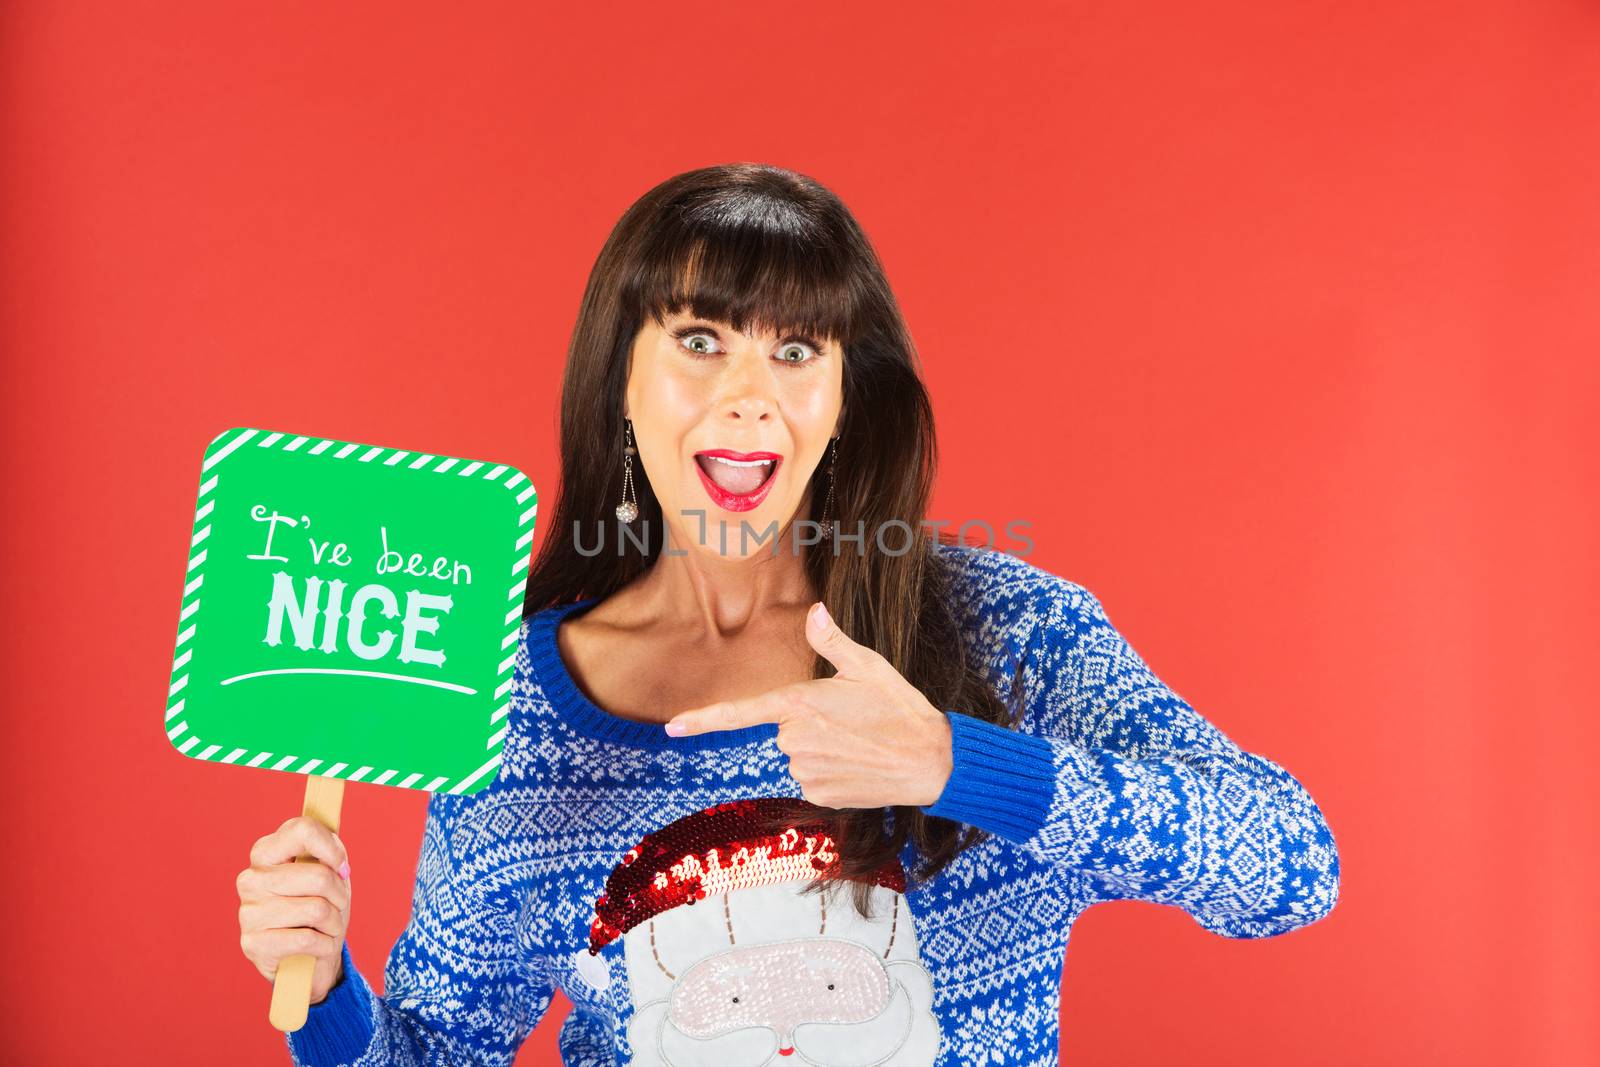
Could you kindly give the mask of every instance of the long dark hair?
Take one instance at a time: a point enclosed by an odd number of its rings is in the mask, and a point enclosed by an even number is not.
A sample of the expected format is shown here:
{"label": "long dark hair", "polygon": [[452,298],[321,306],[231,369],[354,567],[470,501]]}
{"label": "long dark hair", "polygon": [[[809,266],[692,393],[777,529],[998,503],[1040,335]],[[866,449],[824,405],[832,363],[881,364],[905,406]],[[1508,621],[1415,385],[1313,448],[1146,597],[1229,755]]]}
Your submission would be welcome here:
{"label": "long dark hair", "polygon": [[[643,471],[635,470],[635,493],[647,538],[617,536],[623,550],[579,551],[577,531],[607,524],[621,495],[624,395],[632,343],[649,314],[658,324],[679,309],[747,331],[751,324],[781,333],[796,331],[833,338],[843,351],[843,416],[836,448],[833,513],[848,532],[865,531],[867,548],[806,546],[804,569],[836,622],[852,639],[877,651],[936,706],[1011,726],[1017,713],[1000,701],[969,654],[950,602],[950,578],[924,522],[937,460],[931,404],[919,374],[918,357],[877,255],[855,219],[836,195],[809,177],[774,166],[742,163],[699,168],[668,179],[647,192],[619,219],[592,268],[570,343],[562,388],[559,485],[546,536],[530,571],[523,614],[590,597],[605,598],[654,565],[666,536],[660,505]],[[923,863],[910,877],[927,880],[987,834],[974,827],[926,815],[913,805],[886,809],[833,809],[797,802],[784,817],[825,824],[841,860],[806,888],[813,892],[830,880],[852,879],[857,909],[866,916],[873,874],[913,839]],[[820,523],[828,466],[820,462],[809,487],[810,519]],[[818,655],[813,675],[828,678],[835,669]],[[879,529],[895,551],[876,550]]]}

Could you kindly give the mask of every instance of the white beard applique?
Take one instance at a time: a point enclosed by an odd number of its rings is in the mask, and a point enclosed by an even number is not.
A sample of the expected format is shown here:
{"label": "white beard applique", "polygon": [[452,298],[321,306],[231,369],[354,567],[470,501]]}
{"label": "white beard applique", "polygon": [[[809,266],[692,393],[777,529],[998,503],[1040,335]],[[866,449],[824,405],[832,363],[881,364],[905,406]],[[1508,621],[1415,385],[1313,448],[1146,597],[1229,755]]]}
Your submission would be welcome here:
{"label": "white beard applique", "polygon": [[596,989],[611,979],[597,948],[620,935],[633,1011],[626,1031],[634,1067],[928,1067],[937,1059],[942,1031],[932,1009],[933,981],[920,957],[898,860],[871,886],[871,919],[859,915],[846,883],[832,883],[821,893],[801,893],[821,865],[836,859],[831,838],[817,827],[797,827],[769,837],[750,833],[749,821],[768,800],[732,802],[686,817],[653,834],[627,853],[597,904],[590,950],[578,952],[577,968]]}

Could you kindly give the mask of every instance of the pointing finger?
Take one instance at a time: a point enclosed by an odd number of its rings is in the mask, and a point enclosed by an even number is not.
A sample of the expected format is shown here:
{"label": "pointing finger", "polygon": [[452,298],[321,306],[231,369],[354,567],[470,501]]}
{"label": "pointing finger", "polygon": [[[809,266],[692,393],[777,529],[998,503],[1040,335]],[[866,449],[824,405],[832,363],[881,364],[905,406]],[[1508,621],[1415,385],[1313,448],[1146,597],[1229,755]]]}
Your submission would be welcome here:
{"label": "pointing finger", "polygon": [[702,733],[741,728],[762,723],[781,723],[789,716],[792,705],[789,687],[784,687],[755,696],[723,701],[678,713],[664,725],[667,733],[672,736],[688,736]]}

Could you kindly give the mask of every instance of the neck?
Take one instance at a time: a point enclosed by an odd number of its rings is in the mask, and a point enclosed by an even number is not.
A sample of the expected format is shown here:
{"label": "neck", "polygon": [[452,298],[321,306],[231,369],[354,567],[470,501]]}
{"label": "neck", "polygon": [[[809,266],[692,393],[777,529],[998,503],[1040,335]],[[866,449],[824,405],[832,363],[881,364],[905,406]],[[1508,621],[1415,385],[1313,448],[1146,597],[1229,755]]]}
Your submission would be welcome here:
{"label": "neck", "polygon": [[733,635],[769,611],[802,609],[819,598],[805,570],[804,548],[795,552],[792,522],[784,525],[774,548],[771,538],[760,542],[750,533],[742,546],[738,519],[728,524],[726,535],[728,554],[722,554],[719,525],[707,515],[702,536],[699,515],[690,515],[684,523],[668,523],[667,542],[651,569],[634,584],[633,599],[638,611],[665,624],[703,633],[708,637]]}

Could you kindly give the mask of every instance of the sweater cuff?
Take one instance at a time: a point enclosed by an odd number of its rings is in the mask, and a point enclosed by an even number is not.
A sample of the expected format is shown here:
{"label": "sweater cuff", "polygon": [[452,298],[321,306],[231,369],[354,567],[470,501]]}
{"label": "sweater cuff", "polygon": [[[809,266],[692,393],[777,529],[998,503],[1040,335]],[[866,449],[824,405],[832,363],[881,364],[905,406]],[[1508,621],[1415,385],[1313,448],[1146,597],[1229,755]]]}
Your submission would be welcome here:
{"label": "sweater cuff", "polygon": [[1048,816],[1055,789],[1054,751],[1050,741],[956,712],[946,711],[952,733],[953,769],[937,801],[919,808],[926,814],[968,823],[1018,845],[1036,835]]}
{"label": "sweater cuff", "polygon": [[308,1067],[335,1067],[355,1061],[365,1052],[375,1030],[372,1017],[373,995],[369,985],[355,966],[347,942],[342,949],[342,976],[322,1001],[309,1007],[307,1019],[303,1027],[287,1035],[294,1060]]}

